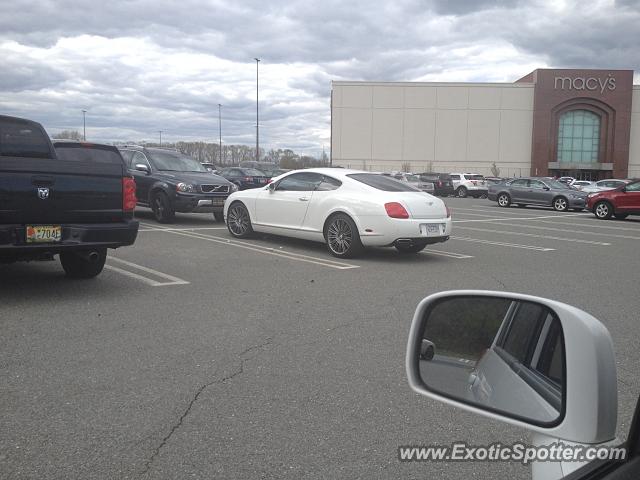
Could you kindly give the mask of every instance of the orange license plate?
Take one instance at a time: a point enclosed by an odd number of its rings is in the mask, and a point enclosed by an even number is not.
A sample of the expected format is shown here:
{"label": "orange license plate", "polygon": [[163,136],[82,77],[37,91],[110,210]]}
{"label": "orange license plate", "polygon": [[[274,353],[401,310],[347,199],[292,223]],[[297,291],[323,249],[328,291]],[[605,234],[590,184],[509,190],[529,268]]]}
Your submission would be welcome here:
{"label": "orange license plate", "polygon": [[29,226],[26,226],[26,239],[27,243],[56,243],[61,241],[62,237],[62,226],[47,225]]}

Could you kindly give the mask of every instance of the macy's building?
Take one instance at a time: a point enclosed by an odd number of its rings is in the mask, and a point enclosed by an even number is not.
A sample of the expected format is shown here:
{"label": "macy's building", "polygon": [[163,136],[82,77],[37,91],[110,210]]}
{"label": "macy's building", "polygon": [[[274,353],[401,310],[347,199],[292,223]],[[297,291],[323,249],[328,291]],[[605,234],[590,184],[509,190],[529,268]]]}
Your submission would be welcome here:
{"label": "macy's building", "polygon": [[640,85],[633,86],[633,70],[574,70],[538,69],[513,83],[476,83],[332,82],[331,111],[331,147],[333,165],[377,171],[403,170],[407,171],[472,172],[490,175],[494,162],[501,176],[527,176],[568,175],[585,179],[640,177]]}

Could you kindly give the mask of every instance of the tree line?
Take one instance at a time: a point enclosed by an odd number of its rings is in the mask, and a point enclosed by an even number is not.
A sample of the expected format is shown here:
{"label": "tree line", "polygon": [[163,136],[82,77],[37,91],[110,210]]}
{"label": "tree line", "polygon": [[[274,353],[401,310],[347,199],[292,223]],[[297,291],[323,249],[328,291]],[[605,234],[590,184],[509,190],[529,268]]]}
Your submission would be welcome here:
{"label": "tree line", "polygon": [[[181,141],[174,143],[163,143],[162,147],[175,149],[203,163],[212,163],[218,166],[226,166],[237,165],[243,161],[256,161],[256,152],[255,147],[244,145],[223,145],[221,153],[219,144],[204,142],[187,142]],[[274,163],[285,169],[293,169],[325,166],[329,164],[328,156],[324,151],[320,159],[307,155],[299,154],[290,149],[271,149],[266,151],[260,147],[259,152],[259,161]],[[83,140],[80,132],[73,130],[65,130],[54,135],[53,139],[62,139]],[[159,143],[143,143],[149,147],[159,147]],[[136,144],[136,142],[129,142],[126,144]]]}

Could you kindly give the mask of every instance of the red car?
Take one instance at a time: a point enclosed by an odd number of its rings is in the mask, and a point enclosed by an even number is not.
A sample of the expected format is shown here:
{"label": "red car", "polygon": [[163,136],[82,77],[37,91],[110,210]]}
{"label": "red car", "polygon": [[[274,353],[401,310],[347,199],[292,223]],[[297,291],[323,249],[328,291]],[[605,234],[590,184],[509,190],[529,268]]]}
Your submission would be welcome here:
{"label": "red car", "polygon": [[612,190],[593,193],[589,194],[586,205],[587,209],[593,212],[598,219],[609,219],[613,216],[617,219],[624,219],[629,215],[640,215],[640,180],[636,180],[625,185]]}

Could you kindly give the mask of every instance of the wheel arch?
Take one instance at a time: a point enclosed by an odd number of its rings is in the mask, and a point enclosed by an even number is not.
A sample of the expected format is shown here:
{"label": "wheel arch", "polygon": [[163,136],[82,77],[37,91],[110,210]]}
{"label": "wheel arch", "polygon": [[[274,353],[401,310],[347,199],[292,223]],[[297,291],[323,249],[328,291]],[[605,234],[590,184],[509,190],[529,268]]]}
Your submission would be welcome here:
{"label": "wheel arch", "polygon": [[322,235],[326,238],[326,230],[330,219],[334,217],[339,214],[343,214],[348,216],[352,220],[356,226],[358,230],[358,235],[361,236],[362,231],[362,227],[359,220],[357,216],[347,208],[341,207],[340,208],[336,208],[329,212],[325,218],[322,227]]}

